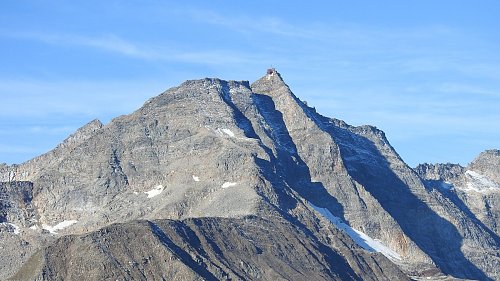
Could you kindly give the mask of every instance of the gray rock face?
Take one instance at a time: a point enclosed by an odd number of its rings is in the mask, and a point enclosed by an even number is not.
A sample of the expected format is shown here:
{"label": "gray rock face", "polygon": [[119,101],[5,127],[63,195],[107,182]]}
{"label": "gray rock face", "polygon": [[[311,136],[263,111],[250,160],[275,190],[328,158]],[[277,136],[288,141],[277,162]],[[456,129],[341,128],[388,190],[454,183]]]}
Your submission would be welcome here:
{"label": "gray rock face", "polygon": [[[271,280],[298,280],[309,278],[316,280],[351,280],[362,279],[366,280],[387,279],[409,280],[392,262],[379,255],[374,255],[350,248],[337,239],[331,241],[332,245],[326,245],[305,229],[298,228],[285,220],[268,220],[251,216],[241,219],[204,218],[175,221],[169,220],[137,221],[108,226],[96,232],[78,236],[66,236],[59,239],[52,245],[32,256],[30,260],[12,279],[37,280],[208,280],[237,280],[248,279]],[[339,251],[330,250],[333,244]],[[347,258],[353,263],[349,264]]]}
{"label": "gray rock face", "polygon": [[0,223],[7,222],[18,224],[24,227],[29,227],[34,219],[34,210],[31,204],[33,197],[33,184],[30,182],[0,182]]}
{"label": "gray rock face", "polygon": [[[465,168],[457,164],[449,164],[451,163],[443,164],[430,164],[424,163],[426,164],[421,164],[415,168],[415,171],[423,178],[427,180],[446,181],[450,183],[459,181],[465,172]],[[443,187],[446,188],[446,186]]]}
{"label": "gray rock face", "polygon": [[42,237],[34,237],[29,234],[30,228],[36,223],[36,211],[32,204],[33,194],[33,184],[30,182],[22,182],[13,181],[9,182],[0,182],[0,244],[2,275],[1,280],[14,273],[20,264],[26,260],[40,245],[40,240],[45,239]]}
{"label": "gray rock face", "polygon": [[479,220],[484,227],[494,232],[498,240],[500,217],[500,210],[498,207],[500,203],[500,183],[499,179],[500,169],[500,150],[488,150],[483,152],[466,167],[462,167],[458,165],[446,164],[424,164],[420,165],[415,169],[420,176],[426,181],[427,186],[438,190],[466,212],[473,218]]}
{"label": "gray rock face", "polygon": [[493,149],[489,150],[483,152],[475,159],[469,164],[468,168],[471,170],[476,171],[481,174],[485,176],[493,182],[500,185],[500,150]]}
{"label": "gray rock face", "polygon": [[[423,165],[413,170],[403,162],[380,130],[370,126],[352,127],[342,121],[321,116],[294,95],[277,72],[273,71],[254,83],[205,79],[188,81],[149,100],[137,112],[116,118],[106,125],[94,120],[80,129],[52,151],[20,165],[0,166],[0,178],[6,186],[13,182],[28,182],[29,205],[18,204],[24,189],[1,189],[10,203],[1,207],[0,218],[7,229],[16,221],[21,232],[6,231],[4,241],[31,240],[30,246],[15,243],[3,253],[26,253],[15,257],[18,265],[0,273],[0,278],[50,280],[220,279],[351,280],[403,280],[408,277],[444,279],[445,275],[483,280],[500,279],[499,242],[496,222],[498,211],[494,184],[498,184],[498,170],[490,166],[498,160],[498,151],[489,151],[474,161],[469,170],[455,165]],[[488,190],[483,197],[464,200],[467,187],[481,188],[485,182]],[[452,187],[464,182],[460,195],[450,196]],[[485,204],[473,209],[469,203],[477,199]],[[13,216],[16,209],[27,215]],[[490,215],[480,216],[487,208]],[[0,262],[2,269],[9,265],[5,262]]]}

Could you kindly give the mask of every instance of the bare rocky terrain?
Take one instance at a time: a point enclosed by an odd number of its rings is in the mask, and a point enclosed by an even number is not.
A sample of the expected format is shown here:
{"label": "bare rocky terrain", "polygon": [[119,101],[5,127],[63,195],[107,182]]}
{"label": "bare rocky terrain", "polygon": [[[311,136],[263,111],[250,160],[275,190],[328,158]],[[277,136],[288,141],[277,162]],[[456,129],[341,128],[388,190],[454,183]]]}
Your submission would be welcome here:
{"label": "bare rocky terrain", "polygon": [[466,167],[450,164],[423,164],[413,169],[406,165],[380,130],[371,126],[351,126],[340,120],[324,117],[296,97],[274,69],[255,82],[210,79],[190,80],[151,99],[132,114],[118,117],[105,125],[96,119],[82,127],[52,151],[19,165],[0,165],[0,280],[395,280],[454,280],[459,279],[500,280],[500,257],[498,232],[500,176],[500,154],[498,150],[486,150]]}

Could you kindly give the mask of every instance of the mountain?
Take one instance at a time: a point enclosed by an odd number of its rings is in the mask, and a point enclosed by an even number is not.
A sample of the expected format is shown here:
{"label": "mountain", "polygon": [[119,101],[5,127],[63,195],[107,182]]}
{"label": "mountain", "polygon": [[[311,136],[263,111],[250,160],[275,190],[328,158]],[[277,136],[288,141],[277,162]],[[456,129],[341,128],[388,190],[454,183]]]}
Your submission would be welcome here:
{"label": "mountain", "polygon": [[498,219],[498,151],[488,151],[471,163],[470,170],[454,165],[423,165],[413,169],[405,164],[380,130],[371,126],[351,126],[340,120],[324,117],[294,95],[277,71],[271,69],[265,76],[254,82],[211,79],[190,80],[149,100],[134,113],[116,118],[106,125],[94,120],[77,131],[52,151],[19,165],[0,166],[0,250],[4,258],[0,263],[0,279],[21,280],[167,280],[176,279],[199,280],[401,280],[420,279],[451,280],[455,278],[487,280],[500,279],[500,241],[496,227]]}

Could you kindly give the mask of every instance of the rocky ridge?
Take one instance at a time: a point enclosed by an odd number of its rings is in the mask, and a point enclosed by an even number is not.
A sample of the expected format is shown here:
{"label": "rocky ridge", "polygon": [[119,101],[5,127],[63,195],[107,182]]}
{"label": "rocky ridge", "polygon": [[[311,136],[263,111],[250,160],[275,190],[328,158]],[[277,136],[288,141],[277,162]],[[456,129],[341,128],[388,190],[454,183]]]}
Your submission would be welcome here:
{"label": "rocky ridge", "polygon": [[[296,97],[275,70],[253,83],[215,79],[190,80],[151,99],[134,113],[116,118],[106,125],[95,120],[83,127],[52,151],[20,165],[0,166],[0,179],[6,187],[21,181],[31,193],[25,206],[11,189],[0,189],[7,203],[0,214],[3,224],[18,224],[19,233],[9,230],[1,232],[6,241],[19,241],[1,252],[23,267],[1,263],[1,279],[76,280],[84,276],[94,280],[183,278],[188,279],[271,279],[300,280],[312,275],[319,280],[402,280],[409,277],[442,279],[446,276],[486,280],[499,278],[499,253],[497,192],[480,193],[482,197],[463,201],[459,196],[453,197],[444,184],[467,183],[467,176],[475,178],[470,184],[498,183],[498,171],[490,164],[498,159],[494,151],[485,152],[470,166],[480,177],[454,165],[421,165],[414,170],[406,165],[389,143],[382,131],[370,126],[353,127],[340,120],[324,117]],[[91,266],[97,261],[103,264],[103,268]],[[489,215],[478,216],[488,208]],[[29,215],[13,217],[15,212]],[[72,264],[85,265],[80,269]]]}
{"label": "rocky ridge", "polygon": [[499,236],[498,224],[500,216],[498,206],[500,202],[500,178],[498,177],[500,169],[500,150],[488,150],[483,152],[470,163],[467,167],[463,167],[457,164],[424,164],[420,165],[415,168],[416,172],[424,179],[427,186],[440,192],[445,196],[454,201],[456,205],[467,211],[471,217],[478,220],[485,226]]}

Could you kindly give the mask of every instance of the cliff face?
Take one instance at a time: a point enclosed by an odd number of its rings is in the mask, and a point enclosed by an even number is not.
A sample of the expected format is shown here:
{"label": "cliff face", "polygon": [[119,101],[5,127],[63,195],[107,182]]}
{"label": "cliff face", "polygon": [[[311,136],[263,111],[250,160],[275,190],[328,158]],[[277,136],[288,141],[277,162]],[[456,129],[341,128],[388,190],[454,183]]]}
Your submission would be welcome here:
{"label": "cliff face", "polygon": [[[468,176],[476,178],[469,183],[485,182],[460,166],[420,166],[415,171],[406,165],[391,146],[382,131],[370,126],[352,127],[342,121],[321,116],[294,95],[277,72],[273,71],[254,83],[205,79],[188,81],[149,100],[137,112],[116,118],[105,126],[95,120],[83,127],[52,151],[20,165],[0,167],[0,177],[9,187],[14,180],[28,182],[29,203],[15,207],[26,213],[22,221],[14,221],[10,207],[2,206],[0,216],[4,225],[17,222],[20,231],[4,233],[8,239],[31,240],[30,248],[20,245],[8,250],[26,254],[15,257],[20,266],[8,267],[4,261],[1,279],[10,276],[43,280],[77,279],[88,274],[95,280],[123,278],[128,279],[303,279],[307,276],[320,280],[338,279],[401,280],[411,276],[438,277],[446,274],[461,278],[499,279],[498,239],[494,214],[487,220],[474,215],[480,211],[451,196],[440,187],[444,183],[466,182]],[[470,169],[498,184],[498,172],[489,163],[498,159],[489,151],[472,164]],[[13,202],[18,202],[18,191],[0,189]],[[498,193],[490,191],[488,204],[493,203]],[[491,213],[496,214],[498,205],[488,205]],[[105,267],[92,267],[96,260]]]}

